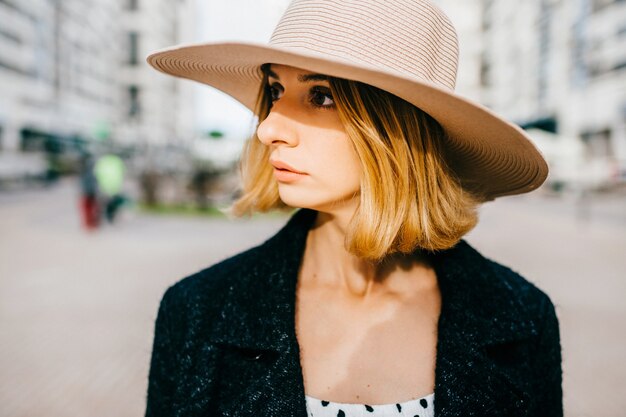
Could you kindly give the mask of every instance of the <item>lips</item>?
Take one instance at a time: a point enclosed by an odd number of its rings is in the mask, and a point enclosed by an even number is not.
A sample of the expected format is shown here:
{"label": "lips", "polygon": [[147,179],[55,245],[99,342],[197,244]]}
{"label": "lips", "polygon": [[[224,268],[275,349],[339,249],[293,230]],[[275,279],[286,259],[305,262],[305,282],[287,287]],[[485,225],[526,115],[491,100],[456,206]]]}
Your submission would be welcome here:
{"label": "lips", "polygon": [[281,161],[275,160],[270,160],[271,165],[274,167],[274,176],[276,180],[280,183],[287,184],[295,183],[307,177],[308,174],[297,170],[291,166]]}
{"label": "lips", "polygon": [[294,173],[301,174],[306,174],[305,172],[299,171],[286,163],[276,160],[271,160],[270,162],[273,167],[279,170],[289,171]]}

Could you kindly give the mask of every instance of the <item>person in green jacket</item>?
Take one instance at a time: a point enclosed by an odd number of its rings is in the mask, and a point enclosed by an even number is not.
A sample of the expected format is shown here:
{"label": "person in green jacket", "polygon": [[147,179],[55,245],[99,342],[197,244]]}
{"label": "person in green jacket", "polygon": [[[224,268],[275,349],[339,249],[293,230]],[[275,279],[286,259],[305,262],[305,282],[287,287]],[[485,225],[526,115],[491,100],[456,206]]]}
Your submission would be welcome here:
{"label": "person in green jacket", "polygon": [[94,168],[94,172],[98,183],[98,186],[104,200],[105,214],[106,218],[109,223],[113,223],[119,208],[123,204],[124,200],[122,192],[125,170],[125,166],[123,160],[115,154],[105,154],[98,158]]}

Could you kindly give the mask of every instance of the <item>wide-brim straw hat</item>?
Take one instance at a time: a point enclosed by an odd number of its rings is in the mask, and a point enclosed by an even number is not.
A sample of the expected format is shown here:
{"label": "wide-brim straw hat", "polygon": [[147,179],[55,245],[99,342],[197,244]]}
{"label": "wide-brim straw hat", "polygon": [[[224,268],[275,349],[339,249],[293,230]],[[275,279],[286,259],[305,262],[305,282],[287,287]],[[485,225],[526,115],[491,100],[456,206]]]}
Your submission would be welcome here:
{"label": "wide-brim straw hat", "polygon": [[332,76],[362,82],[387,91],[413,104],[433,117],[447,133],[444,146],[446,162],[459,178],[463,186],[488,201],[502,196],[526,193],[538,188],[547,178],[548,166],[543,156],[523,130],[480,104],[455,93],[459,51],[456,31],[450,20],[440,8],[427,0],[294,0],[289,5],[273,32],[269,43],[237,42],[219,42],[179,45],[156,51],[147,57],[148,63],[161,72],[203,83],[216,88],[231,96],[253,111],[263,76],[260,66],[266,63],[282,64]]}

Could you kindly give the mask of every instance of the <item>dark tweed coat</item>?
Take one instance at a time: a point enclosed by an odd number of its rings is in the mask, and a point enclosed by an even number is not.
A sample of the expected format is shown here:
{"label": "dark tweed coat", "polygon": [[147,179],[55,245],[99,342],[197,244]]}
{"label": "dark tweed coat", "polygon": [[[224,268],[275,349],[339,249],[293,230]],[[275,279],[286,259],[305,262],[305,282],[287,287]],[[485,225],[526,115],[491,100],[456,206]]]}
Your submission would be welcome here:
{"label": "dark tweed coat", "polygon": [[[308,231],[316,215],[315,211],[300,209],[277,234],[262,244],[187,277],[170,287],[162,298],[156,322],[148,389],[146,416],[288,416],[307,417],[306,404],[299,350],[295,332],[295,294],[298,271]],[[442,309],[438,324],[434,407],[436,417],[502,416],[562,416],[562,378],[559,327],[554,305],[546,294],[512,270],[484,257],[462,239],[454,248],[431,254],[442,295]]]}

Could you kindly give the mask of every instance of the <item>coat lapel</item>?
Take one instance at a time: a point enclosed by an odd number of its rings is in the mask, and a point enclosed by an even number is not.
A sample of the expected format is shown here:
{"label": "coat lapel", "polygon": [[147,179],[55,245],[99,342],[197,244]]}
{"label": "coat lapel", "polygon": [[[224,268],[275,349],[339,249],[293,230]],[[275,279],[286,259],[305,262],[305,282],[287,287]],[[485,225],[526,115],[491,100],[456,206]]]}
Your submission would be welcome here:
{"label": "coat lapel", "polygon": [[297,280],[301,259],[305,247],[307,234],[315,219],[316,212],[308,210],[299,210],[278,233],[254,250],[258,251],[253,263],[243,265],[234,279],[242,283],[248,290],[244,292],[234,290],[228,296],[230,302],[225,304],[221,314],[222,320],[216,325],[210,338],[215,343],[247,349],[267,355],[272,354],[263,373],[236,398],[221,406],[220,412],[226,417],[307,416],[304,387],[298,343],[295,332],[295,300]]}
{"label": "coat lapel", "polygon": [[435,398],[434,403],[436,416],[522,416],[530,401],[528,390],[511,370],[496,364],[486,353],[489,347],[523,340],[538,334],[534,322],[527,316],[518,295],[495,270],[493,264],[462,239],[455,247],[436,253],[431,256],[437,275],[442,297],[442,309],[438,327],[438,340],[435,379]]}
{"label": "coat lapel", "polygon": [[[529,399],[526,389],[504,368],[496,365],[486,353],[488,346],[524,339],[538,334],[534,324],[524,313],[523,307],[514,292],[494,270],[491,263],[462,239],[456,246],[447,250],[429,253],[436,271],[442,297],[442,309],[438,325],[438,339],[435,378],[435,413],[436,417],[469,416],[522,416]],[[279,232],[256,249],[258,262],[243,263],[233,279],[247,287],[247,291],[240,291],[241,286],[232,286],[220,314],[220,319],[209,336],[214,343],[272,355],[260,375],[236,398],[232,399],[220,409],[224,416],[234,417],[255,416],[307,416],[299,348],[295,332],[295,298],[298,273],[308,231],[315,220],[316,211],[300,209]]]}

